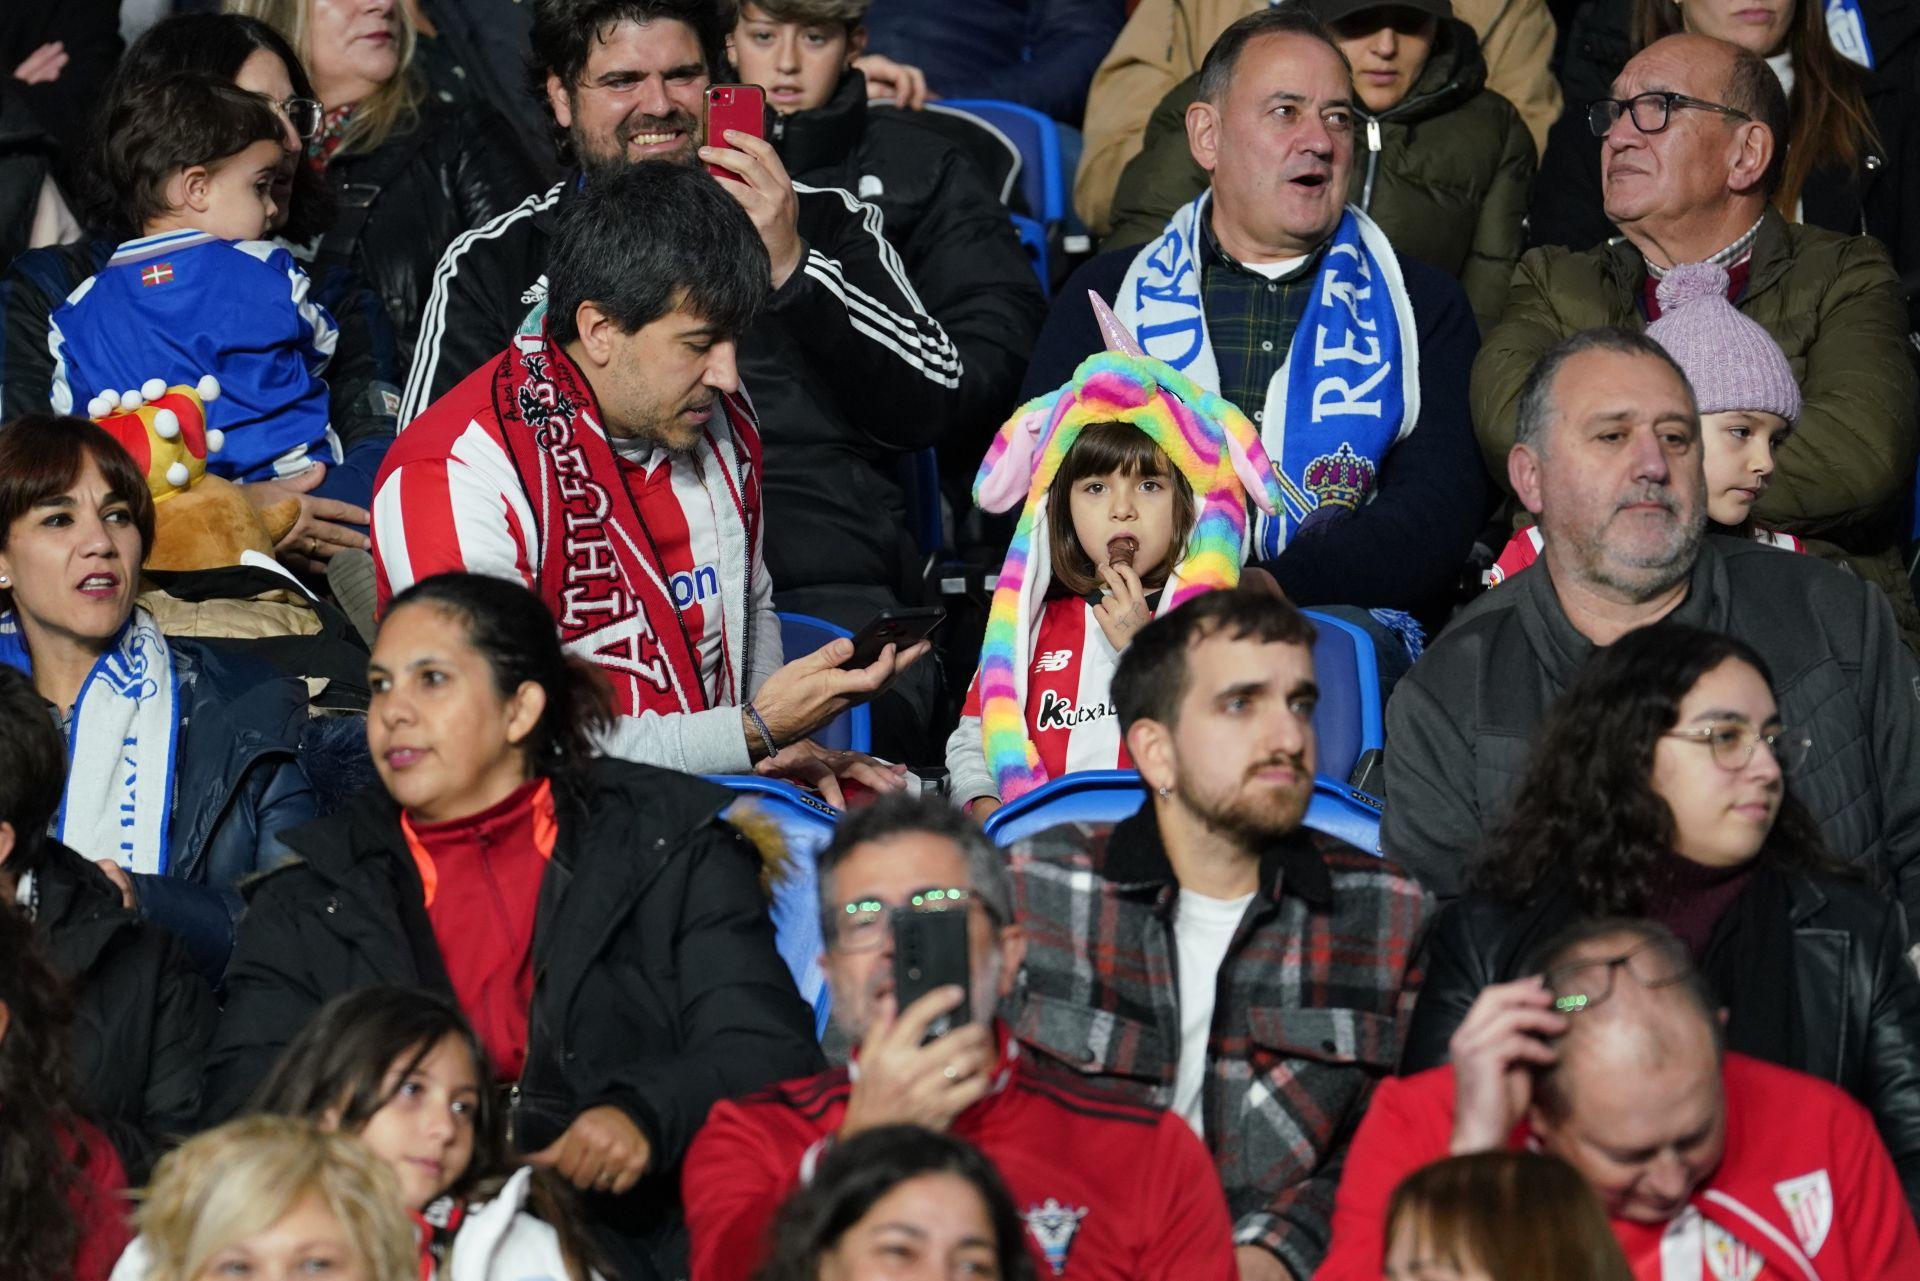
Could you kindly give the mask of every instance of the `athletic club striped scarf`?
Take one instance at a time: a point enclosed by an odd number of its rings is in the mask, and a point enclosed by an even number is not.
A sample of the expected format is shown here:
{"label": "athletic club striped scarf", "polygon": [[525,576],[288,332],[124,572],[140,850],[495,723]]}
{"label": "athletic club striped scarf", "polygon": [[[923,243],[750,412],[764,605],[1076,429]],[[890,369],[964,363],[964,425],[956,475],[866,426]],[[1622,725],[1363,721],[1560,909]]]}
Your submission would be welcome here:
{"label": "athletic club striped scarf", "polygon": [[979,686],[984,754],[1004,800],[1011,801],[1047,781],[1047,773],[1027,733],[1024,706],[1033,629],[1050,583],[1048,489],[1083,428],[1092,423],[1124,422],[1141,429],[1159,445],[1196,495],[1196,521],[1162,592],[1158,612],[1163,614],[1201,593],[1237,585],[1248,544],[1248,500],[1269,514],[1280,504],[1279,484],[1253,424],[1234,406],[1157,359],[1112,350],[1086,359],[1067,385],[1020,408],[998,433],[975,479],[975,499],[985,511],[1004,512],[1025,500],[993,597],[982,652]]}

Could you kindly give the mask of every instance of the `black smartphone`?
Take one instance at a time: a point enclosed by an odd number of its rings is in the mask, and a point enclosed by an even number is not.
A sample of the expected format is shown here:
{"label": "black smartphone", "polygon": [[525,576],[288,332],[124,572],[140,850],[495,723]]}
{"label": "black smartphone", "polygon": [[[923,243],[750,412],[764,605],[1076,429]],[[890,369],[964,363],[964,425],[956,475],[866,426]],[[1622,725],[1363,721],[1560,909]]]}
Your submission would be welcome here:
{"label": "black smartphone", "polygon": [[854,637],[855,651],[851,658],[839,665],[842,670],[855,670],[867,667],[877,660],[886,645],[894,644],[899,652],[927,638],[945,619],[945,609],[939,606],[887,609],[873,617]]}
{"label": "black smartphone", "polygon": [[901,911],[892,915],[894,954],[894,992],[897,1011],[903,1010],[930,991],[943,986],[958,985],[966,994],[958,1008],[933,1020],[925,1040],[934,1040],[970,1020],[970,1005],[968,912],[964,910],[932,911]]}

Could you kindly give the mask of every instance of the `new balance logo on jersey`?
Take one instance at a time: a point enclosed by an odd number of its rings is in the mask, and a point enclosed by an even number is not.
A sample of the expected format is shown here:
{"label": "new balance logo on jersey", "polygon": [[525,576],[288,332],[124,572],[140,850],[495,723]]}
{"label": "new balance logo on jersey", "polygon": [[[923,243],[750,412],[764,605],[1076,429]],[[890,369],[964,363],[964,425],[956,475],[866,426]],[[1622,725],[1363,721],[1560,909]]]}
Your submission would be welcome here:
{"label": "new balance logo on jersey", "polygon": [[703,601],[718,594],[717,571],[713,566],[702,566],[691,572],[683,572],[672,575],[670,583],[675,605],[684,609],[698,601]]}
{"label": "new balance logo on jersey", "polygon": [[1070,649],[1058,649],[1044,652],[1036,659],[1033,665],[1034,670],[1045,672],[1057,672],[1066,670],[1073,660],[1074,652]]}
{"label": "new balance logo on jersey", "polygon": [[1115,708],[1107,701],[1076,708],[1072,701],[1053,691],[1046,691],[1042,693],[1037,719],[1037,728],[1041,730],[1066,729],[1116,715]]}

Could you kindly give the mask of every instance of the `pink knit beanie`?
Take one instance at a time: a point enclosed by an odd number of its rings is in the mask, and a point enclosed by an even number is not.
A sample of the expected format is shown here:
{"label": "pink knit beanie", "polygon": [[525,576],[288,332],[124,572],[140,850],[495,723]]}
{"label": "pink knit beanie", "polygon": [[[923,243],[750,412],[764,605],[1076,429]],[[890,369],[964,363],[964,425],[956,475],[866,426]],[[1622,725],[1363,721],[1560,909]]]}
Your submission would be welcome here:
{"label": "pink knit beanie", "polygon": [[1676,264],[1658,283],[1657,296],[1662,315],[1645,332],[1672,356],[1691,383],[1700,414],[1742,410],[1773,412],[1792,424],[1802,412],[1802,395],[1780,346],[1761,325],[1739,312],[1727,299],[1729,278],[1725,268],[1713,263]]}

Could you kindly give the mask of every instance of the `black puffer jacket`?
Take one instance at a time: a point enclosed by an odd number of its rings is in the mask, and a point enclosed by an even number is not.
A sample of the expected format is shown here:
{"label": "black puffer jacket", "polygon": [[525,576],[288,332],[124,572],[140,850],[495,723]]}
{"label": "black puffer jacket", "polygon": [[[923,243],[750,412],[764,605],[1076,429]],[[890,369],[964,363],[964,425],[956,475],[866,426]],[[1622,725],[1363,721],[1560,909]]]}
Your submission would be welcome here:
{"label": "black puffer jacket", "polygon": [[58,972],[74,987],[73,1049],[83,1111],[115,1145],[134,1187],[144,1183],[153,1163],[167,1146],[194,1131],[200,1109],[204,1056],[217,1016],[213,995],[177,938],[161,927],[142,922],[122,906],[119,892],[95,866],[66,847],[49,841],[33,877],[36,927]]}
{"label": "black puffer jacket", "polygon": [[421,317],[441,255],[456,236],[515,206],[541,179],[517,148],[499,145],[499,139],[511,136],[506,122],[492,112],[473,117],[429,99],[415,128],[390,138],[373,152],[337,155],[328,165],[327,176],[339,206],[334,226],[322,237],[315,257],[316,267],[345,266],[380,297],[397,336],[402,378],[411,360]]}
{"label": "black puffer jacket", "polygon": [[[717,816],[732,794],[699,780],[627,762],[599,761],[572,796],[562,788],[558,843],[540,891],[533,938],[534,987],[525,1070],[514,1092],[509,1121],[515,1146],[530,1153],[554,1141],[577,1114],[600,1104],[619,1106],[652,1144],[649,1173],[628,1195],[586,1197],[585,1205],[620,1276],[635,1281],[685,1275],[685,1241],[678,1200],[678,1164],[714,1101],[821,1068],[811,1017],[775,947],[754,846]],[[289,836],[303,861],[253,885],[208,1070],[207,1120],[233,1115],[288,1042],[327,999],[375,984],[419,986],[453,996],[392,799],[374,787],[344,811]]]}
{"label": "black puffer jacket", "polygon": [[[1798,1002],[1806,1060],[1785,1064],[1841,1086],[1871,1110],[1883,1140],[1897,1167],[1910,1205],[1920,1214],[1920,982],[1906,956],[1906,928],[1897,903],[1863,883],[1829,875],[1795,872],[1784,874],[1792,932],[1795,991],[1781,996]],[[1475,893],[1444,909],[1426,938],[1422,968],[1425,975],[1404,1050],[1402,1073],[1416,1072],[1447,1062],[1449,1040],[1484,987],[1525,977],[1527,957],[1519,941],[1549,938],[1580,917],[1571,894],[1553,894],[1522,907]]]}
{"label": "black puffer jacket", "polygon": [[[1472,28],[1457,19],[1443,25],[1426,65],[1406,99],[1374,117],[1357,102],[1349,201],[1373,217],[1401,255],[1422,261],[1461,280],[1483,333],[1497,319],[1513,268],[1523,247],[1522,220],[1535,165],[1532,137],[1510,102],[1485,87],[1487,67]],[[1112,207],[1113,231],[1103,243],[1103,250],[1144,243],[1159,236],[1171,214],[1206,188],[1208,176],[1191,157],[1184,125],[1185,109],[1197,97],[1198,75],[1175,87],[1152,113],[1142,151],[1123,171]]]}

